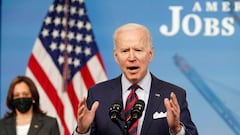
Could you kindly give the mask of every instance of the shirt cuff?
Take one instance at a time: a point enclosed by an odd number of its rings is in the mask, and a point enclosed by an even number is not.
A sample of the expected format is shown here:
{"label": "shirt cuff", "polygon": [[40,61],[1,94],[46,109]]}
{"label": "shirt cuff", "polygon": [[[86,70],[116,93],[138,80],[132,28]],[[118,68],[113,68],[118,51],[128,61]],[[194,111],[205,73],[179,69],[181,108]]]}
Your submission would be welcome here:
{"label": "shirt cuff", "polygon": [[185,135],[185,127],[183,123],[182,122],[180,123],[182,127],[180,131],[181,132],[179,132],[176,134],[172,133],[170,129],[169,130],[170,134],[173,135]]}
{"label": "shirt cuff", "polygon": [[91,129],[89,129],[87,133],[81,134],[77,132],[77,128],[76,128],[73,133],[72,135],[90,135],[90,133]]}

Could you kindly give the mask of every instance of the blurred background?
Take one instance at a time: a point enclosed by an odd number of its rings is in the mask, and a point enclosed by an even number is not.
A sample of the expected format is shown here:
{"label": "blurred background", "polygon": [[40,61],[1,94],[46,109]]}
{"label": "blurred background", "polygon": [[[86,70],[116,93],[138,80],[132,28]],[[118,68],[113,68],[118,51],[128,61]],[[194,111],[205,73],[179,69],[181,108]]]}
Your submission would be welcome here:
{"label": "blurred background", "polygon": [[[103,1],[85,1],[88,16],[91,22],[96,42],[102,57],[106,70],[109,79],[118,76],[121,72],[113,57],[113,43],[112,36],[116,28],[125,23],[133,22],[142,24],[149,28],[152,35],[155,50],[154,54],[154,58],[150,66],[150,71],[161,79],[178,85],[187,90],[187,98],[192,118],[198,129],[200,135],[210,135],[214,134],[221,135],[233,135],[237,134],[234,130],[224,118],[225,113],[232,115],[226,119],[236,119],[239,125],[240,113],[239,101],[240,94],[240,9],[235,7],[233,3],[229,6],[231,12],[225,12],[223,4],[224,0],[219,0],[215,1],[211,0],[191,1],[167,0],[163,1],[157,0],[151,0],[147,1],[141,0],[124,0],[118,1],[107,0]],[[32,50],[34,43],[40,32],[41,26],[49,8],[53,1],[49,0],[43,0],[39,1],[27,0],[16,1],[8,0],[3,0],[1,7],[1,76],[0,117],[2,118],[7,110],[5,103],[8,87],[12,79],[18,75],[24,75],[26,70],[28,60]],[[174,25],[179,25],[178,31],[172,35],[167,35],[160,31],[160,27],[164,25],[168,26],[168,31],[172,31],[172,5],[176,14],[180,13],[173,18],[180,18],[179,24],[177,20],[174,21]],[[179,56],[177,61],[180,66],[184,66],[183,73],[175,63],[175,55]],[[217,109],[222,108],[224,112],[220,113]],[[240,127],[235,128],[240,134]],[[214,2],[215,7],[209,6]],[[177,7],[182,9],[178,12]],[[210,23],[209,20],[215,20]],[[235,0],[236,3],[240,1]]]}

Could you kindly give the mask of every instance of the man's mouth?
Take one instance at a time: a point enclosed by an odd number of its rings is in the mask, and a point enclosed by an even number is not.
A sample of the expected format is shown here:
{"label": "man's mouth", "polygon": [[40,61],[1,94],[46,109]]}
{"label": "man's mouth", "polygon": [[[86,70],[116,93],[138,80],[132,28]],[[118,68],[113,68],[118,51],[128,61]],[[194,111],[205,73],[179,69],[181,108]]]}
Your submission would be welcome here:
{"label": "man's mouth", "polygon": [[128,67],[128,70],[135,70],[139,68],[138,66],[131,66],[133,67]]}

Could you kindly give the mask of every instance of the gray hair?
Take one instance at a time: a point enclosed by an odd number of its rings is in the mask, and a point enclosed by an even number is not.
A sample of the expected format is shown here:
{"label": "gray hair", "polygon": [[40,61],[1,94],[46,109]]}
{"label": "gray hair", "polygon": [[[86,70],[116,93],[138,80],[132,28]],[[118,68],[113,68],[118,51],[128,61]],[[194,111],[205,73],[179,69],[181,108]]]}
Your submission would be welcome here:
{"label": "gray hair", "polygon": [[149,48],[152,48],[153,47],[152,43],[152,39],[151,35],[149,31],[145,26],[135,23],[130,23],[123,25],[116,29],[113,36],[114,44],[114,49],[116,49],[116,47],[118,35],[121,31],[133,30],[140,29],[146,32],[147,44],[148,42],[147,46],[148,44]]}

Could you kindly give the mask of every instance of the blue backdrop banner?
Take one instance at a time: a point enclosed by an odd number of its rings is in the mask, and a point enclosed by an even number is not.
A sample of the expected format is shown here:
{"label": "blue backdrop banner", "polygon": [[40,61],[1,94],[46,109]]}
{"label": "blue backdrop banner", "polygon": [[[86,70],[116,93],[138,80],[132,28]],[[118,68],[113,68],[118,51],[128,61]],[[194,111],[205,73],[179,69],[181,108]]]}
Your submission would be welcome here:
{"label": "blue backdrop banner", "polygon": [[[113,34],[115,29],[123,24],[131,22],[142,24],[149,28],[152,36],[154,47],[154,58],[149,67],[151,72],[161,79],[178,85],[187,90],[187,98],[192,117],[201,135],[240,135],[240,109],[239,105],[240,91],[240,0],[200,0],[185,1],[173,0],[151,0],[147,1],[141,0],[124,0],[118,1],[106,0],[104,1],[85,1],[86,7],[91,24],[97,46],[102,55],[103,63],[106,69],[107,78],[113,78],[121,73],[120,69],[114,60],[113,53]],[[5,101],[8,87],[12,79],[16,76],[25,74],[28,61],[34,45],[35,41],[39,34],[45,16],[49,8],[53,1],[45,0],[38,1],[26,0],[16,1],[2,0],[2,20],[1,51],[1,107],[0,113],[1,119],[7,110]]]}

